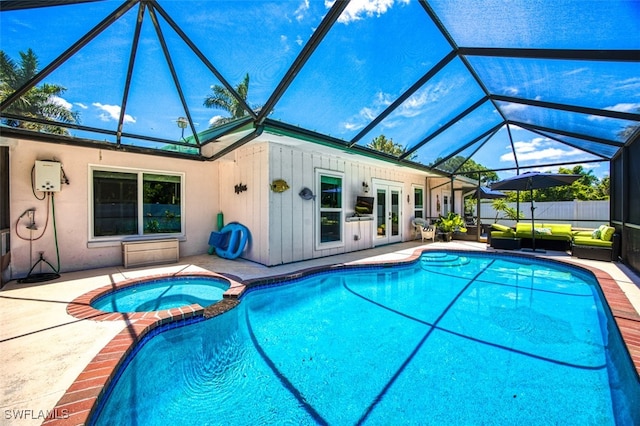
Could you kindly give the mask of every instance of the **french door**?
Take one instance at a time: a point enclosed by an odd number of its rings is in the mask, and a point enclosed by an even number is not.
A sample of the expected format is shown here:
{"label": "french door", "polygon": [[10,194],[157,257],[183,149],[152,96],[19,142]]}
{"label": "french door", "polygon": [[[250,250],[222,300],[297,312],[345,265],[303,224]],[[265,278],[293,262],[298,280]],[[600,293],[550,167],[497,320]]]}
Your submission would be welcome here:
{"label": "french door", "polygon": [[402,186],[391,182],[374,182],[375,202],[375,232],[374,245],[382,245],[401,241],[402,237],[402,228],[401,224],[402,212],[402,204],[401,200],[402,190]]}

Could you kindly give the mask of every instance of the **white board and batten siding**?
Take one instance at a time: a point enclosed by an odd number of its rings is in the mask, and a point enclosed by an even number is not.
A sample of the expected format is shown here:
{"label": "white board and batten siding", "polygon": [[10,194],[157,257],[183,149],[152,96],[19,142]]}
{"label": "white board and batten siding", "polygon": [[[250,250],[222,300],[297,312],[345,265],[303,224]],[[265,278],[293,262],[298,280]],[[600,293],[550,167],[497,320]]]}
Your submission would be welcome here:
{"label": "white board and batten siding", "polygon": [[[219,204],[224,217],[225,224],[232,222],[238,222],[244,225],[249,229],[251,236],[242,257],[266,265],[268,261],[268,235],[269,219],[268,212],[269,194],[268,181],[269,177],[268,168],[268,143],[255,145],[249,145],[237,150],[220,160],[219,191]],[[247,190],[236,195],[235,190],[235,185],[243,184],[247,186]]]}
{"label": "white board and batten siding", "polygon": [[[241,257],[269,266],[289,263],[365,249],[373,247],[374,221],[343,222],[344,230],[344,245],[318,250],[315,241],[317,206],[319,200],[305,200],[298,195],[305,186],[317,196],[316,170],[339,172],[344,175],[344,218],[354,213],[355,200],[358,195],[373,196],[372,178],[403,183],[403,228],[404,240],[411,237],[410,219],[413,214],[413,204],[407,203],[407,194],[412,194],[412,184],[425,186],[424,176],[404,172],[399,169],[379,167],[347,160],[343,158],[320,153],[305,151],[293,147],[271,143],[259,143],[240,148],[220,162],[220,204],[226,223],[237,221],[248,227],[251,233],[250,243]],[[280,193],[271,190],[270,183],[279,179],[286,181],[290,188]],[[247,184],[247,191],[235,195],[234,186],[241,183]],[[362,182],[367,182],[371,189],[369,194],[362,193]]]}
{"label": "white board and batten siding", "polygon": [[[281,193],[270,191],[269,212],[269,265],[283,264],[371,248],[373,247],[374,221],[360,221],[346,222],[344,219],[354,213],[355,200],[358,195],[373,196],[372,178],[401,182],[403,186],[403,232],[405,239],[410,238],[410,218],[413,213],[413,204],[407,202],[407,194],[412,194],[412,185],[425,185],[425,179],[421,175],[407,173],[391,166],[387,168],[351,161],[341,157],[299,150],[293,147],[275,144],[271,144],[269,162],[270,182],[279,179],[285,180],[291,188]],[[317,200],[304,200],[298,194],[305,187],[309,188],[316,196],[319,189],[316,180],[316,170],[336,172],[342,173],[344,177],[343,184],[344,198],[343,215],[344,239],[342,246],[323,249],[317,247],[315,239],[316,231]],[[362,192],[362,182],[367,182],[371,189],[368,195]]]}

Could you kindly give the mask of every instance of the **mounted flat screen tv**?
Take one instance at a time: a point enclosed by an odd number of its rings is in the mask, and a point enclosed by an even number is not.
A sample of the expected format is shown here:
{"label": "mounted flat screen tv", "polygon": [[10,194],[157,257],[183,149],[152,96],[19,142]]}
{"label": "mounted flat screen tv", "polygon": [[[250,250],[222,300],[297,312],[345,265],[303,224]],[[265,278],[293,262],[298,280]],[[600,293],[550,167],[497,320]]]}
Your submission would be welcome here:
{"label": "mounted flat screen tv", "polygon": [[358,215],[366,215],[373,214],[374,198],[370,197],[358,196],[355,207],[355,213]]}

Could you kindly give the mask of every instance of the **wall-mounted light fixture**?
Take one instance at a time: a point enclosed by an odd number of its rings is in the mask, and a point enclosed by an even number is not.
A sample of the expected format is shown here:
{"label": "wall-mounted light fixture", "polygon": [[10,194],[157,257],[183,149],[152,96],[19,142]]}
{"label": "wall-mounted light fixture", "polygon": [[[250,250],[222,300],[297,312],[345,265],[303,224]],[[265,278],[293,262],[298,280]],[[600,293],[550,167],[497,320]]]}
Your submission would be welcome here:
{"label": "wall-mounted light fixture", "polygon": [[362,190],[364,193],[368,193],[369,191],[369,187],[368,183],[364,182],[362,184]]}

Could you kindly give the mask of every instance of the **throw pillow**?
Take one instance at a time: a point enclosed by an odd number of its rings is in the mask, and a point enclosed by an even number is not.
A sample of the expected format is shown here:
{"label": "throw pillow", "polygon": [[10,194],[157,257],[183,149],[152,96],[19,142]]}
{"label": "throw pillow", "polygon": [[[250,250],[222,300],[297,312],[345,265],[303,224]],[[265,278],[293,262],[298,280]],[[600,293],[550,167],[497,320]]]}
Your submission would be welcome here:
{"label": "throw pillow", "polygon": [[492,228],[496,230],[504,232],[511,231],[511,228],[505,225],[494,223],[493,225],[492,223]]}
{"label": "throw pillow", "polygon": [[545,235],[551,235],[552,233],[551,229],[549,228],[535,228],[535,232],[536,234]]}
{"label": "throw pillow", "polygon": [[592,232],[592,239],[601,239],[601,233],[600,229],[597,229]]}
{"label": "throw pillow", "polygon": [[613,236],[615,232],[615,228],[606,226],[605,231],[601,233],[601,239],[604,241],[611,241]]}

